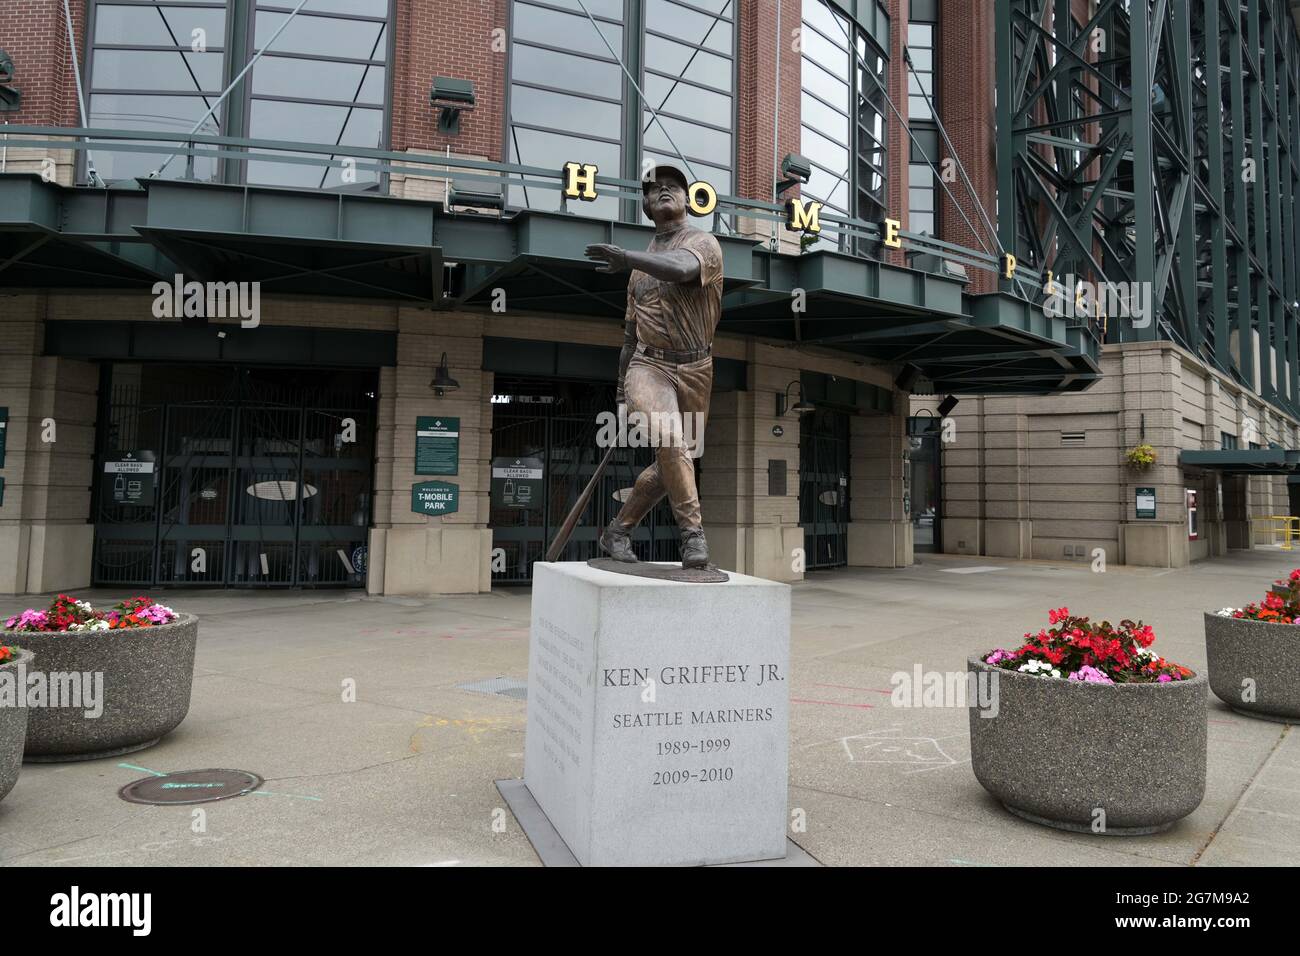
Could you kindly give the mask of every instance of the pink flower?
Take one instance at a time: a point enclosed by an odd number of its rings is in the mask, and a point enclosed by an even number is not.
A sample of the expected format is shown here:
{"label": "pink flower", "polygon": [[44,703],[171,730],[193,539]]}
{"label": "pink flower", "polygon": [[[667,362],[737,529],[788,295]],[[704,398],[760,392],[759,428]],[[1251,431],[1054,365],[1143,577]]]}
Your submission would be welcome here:
{"label": "pink flower", "polygon": [[1015,655],[1003,649],[996,649],[990,656],[986,658],[985,663],[991,665],[995,665],[1003,661],[1014,659]]}
{"label": "pink flower", "polygon": [[1162,674],[1157,678],[1157,682],[1163,683],[1166,682],[1170,682],[1174,679],[1170,675],[1166,674]]}
{"label": "pink flower", "polygon": [[1094,683],[1103,684],[1113,684],[1114,682],[1109,676],[1099,669],[1088,665],[1084,665],[1077,671],[1071,673],[1068,677],[1069,681]]}

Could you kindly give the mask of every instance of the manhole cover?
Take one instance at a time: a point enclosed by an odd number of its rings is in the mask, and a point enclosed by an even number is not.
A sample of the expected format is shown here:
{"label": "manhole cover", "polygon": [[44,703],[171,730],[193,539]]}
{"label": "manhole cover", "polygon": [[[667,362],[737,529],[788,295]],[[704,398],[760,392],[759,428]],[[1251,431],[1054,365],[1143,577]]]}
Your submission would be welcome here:
{"label": "manhole cover", "polygon": [[118,795],[125,801],[139,804],[165,805],[205,803],[243,795],[255,790],[264,782],[260,776],[246,771],[226,769],[201,769],[145,778],[123,786]]}
{"label": "manhole cover", "polygon": [[457,685],[457,689],[478,693],[498,695],[524,701],[527,697],[527,687],[526,683],[513,678],[503,677],[496,677],[488,679]]}

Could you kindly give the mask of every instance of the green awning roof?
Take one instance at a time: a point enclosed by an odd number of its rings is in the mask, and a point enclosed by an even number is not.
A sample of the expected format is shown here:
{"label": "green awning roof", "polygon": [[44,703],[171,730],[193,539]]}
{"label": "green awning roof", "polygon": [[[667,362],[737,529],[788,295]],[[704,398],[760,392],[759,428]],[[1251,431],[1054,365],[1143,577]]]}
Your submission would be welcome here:
{"label": "green awning roof", "polygon": [[[526,211],[508,215],[447,212],[441,204],[366,193],[153,180],[109,188],[57,186],[31,174],[0,174],[0,288],[144,288],[181,272],[187,281],[259,281],[264,292],[409,301],[435,308],[490,309],[505,295],[506,309],[622,319],[626,300],[626,277],[601,273],[584,256],[584,247],[597,241],[644,249],[653,228],[562,213]],[[753,240],[720,235],[726,280],[721,331],[823,349],[875,363],[915,366],[933,389],[962,394],[1037,394],[1081,390],[1099,377],[1099,342],[1093,333],[1008,294],[971,296],[960,279],[828,251],[794,255],[777,253]]]}
{"label": "green awning roof", "polygon": [[1217,471],[1227,474],[1266,475],[1293,475],[1300,469],[1300,450],[1266,449],[1184,450],[1180,452],[1180,463],[1185,466]]}

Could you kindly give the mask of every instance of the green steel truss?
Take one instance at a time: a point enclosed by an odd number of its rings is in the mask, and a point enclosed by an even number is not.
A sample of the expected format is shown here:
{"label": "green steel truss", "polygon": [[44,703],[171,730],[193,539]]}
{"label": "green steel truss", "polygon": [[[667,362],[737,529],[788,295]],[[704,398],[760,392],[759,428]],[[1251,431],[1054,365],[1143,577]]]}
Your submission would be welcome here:
{"label": "green steel truss", "polygon": [[1284,0],[1098,0],[1087,23],[1074,18],[1071,0],[996,0],[999,239],[1030,269],[1094,283],[1150,283],[1150,320],[1106,316],[1106,342],[1172,340],[1292,414],[1300,413],[1300,364],[1297,352],[1297,301],[1300,297],[1300,222],[1293,207],[1300,189],[1300,52],[1295,25]]}

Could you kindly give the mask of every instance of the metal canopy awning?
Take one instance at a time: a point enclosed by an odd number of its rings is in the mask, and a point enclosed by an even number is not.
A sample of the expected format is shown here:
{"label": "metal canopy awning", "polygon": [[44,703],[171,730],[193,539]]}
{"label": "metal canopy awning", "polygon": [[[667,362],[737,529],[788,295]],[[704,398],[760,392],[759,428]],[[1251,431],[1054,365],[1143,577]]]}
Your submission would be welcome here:
{"label": "metal canopy awning", "polygon": [[[435,308],[491,309],[504,295],[507,309],[622,319],[626,302],[626,276],[601,274],[583,252],[588,244],[606,242],[637,249],[647,246],[653,227],[536,210],[504,215],[448,212],[440,203],[342,191],[321,191],[148,179],[110,188],[58,186],[31,174],[0,174],[0,288],[150,288],[159,281],[261,282],[262,292],[400,300]],[[969,296],[962,280],[826,250],[798,255],[778,254],[752,240],[720,235],[725,281],[721,331],[821,347],[873,362],[914,365],[933,389],[962,394],[1036,394],[1082,390],[1099,376],[1095,334],[1008,294]]]}
{"label": "metal canopy awning", "polygon": [[1278,448],[1258,449],[1186,450],[1180,451],[1180,465],[1216,471],[1226,474],[1264,475],[1294,475],[1300,468],[1300,450],[1290,450]]}
{"label": "metal canopy awning", "polygon": [[163,181],[141,181],[148,194],[146,221],[134,224],[135,231],[181,266],[187,281],[258,281],[265,292],[438,301],[444,285],[441,250],[432,245],[434,208],[428,203],[343,192],[314,192],[255,187]]}
{"label": "metal canopy awning", "polygon": [[[761,287],[728,296],[724,303],[723,330],[827,347],[884,363],[914,365],[936,390],[961,394],[1013,394],[1083,390],[1101,376],[1094,352],[1089,353],[1085,330],[1006,294],[967,296],[962,281],[835,253],[819,252],[797,257],[780,257],[762,252],[760,269],[767,277]],[[796,289],[806,297],[806,309],[798,312],[791,306]]]}
{"label": "metal canopy awning", "polygon": [[69,218],[62,188],[33,174],[0,175],[0,287],[135,288],[156,281],[169,264],[153,250],[138,246],[138,236],[131,235],[127,244],[116,241],[101,228],[82,231],[88,219],[98,219],[102,225],[109,210],[117,207],[126,193],[141,200],[144,193],[133,189],[102,190],[94,203],[85,205],[75,221]]}
{"label": "metal canopy awning", "polygon": [[[631,249],[645,249],[654,233],[654,227],[581,218],[558,213],[523,211],[509,221],[513,228],[515,254],[502,266],[478,265],[471,269],[460,302],[469,306],[491,306],[498,290],[504,291],[508,308],[623,318],[627,299],[627,276],[600,273],[583,252],[589,244],[608,243]],[[723,254],[724,290],[731,291],[754,286],[754,241],[717,235]]]}

